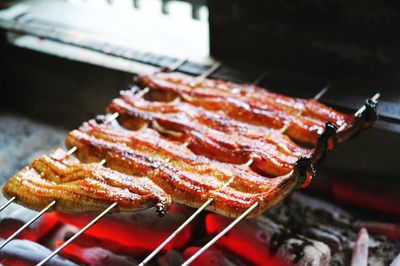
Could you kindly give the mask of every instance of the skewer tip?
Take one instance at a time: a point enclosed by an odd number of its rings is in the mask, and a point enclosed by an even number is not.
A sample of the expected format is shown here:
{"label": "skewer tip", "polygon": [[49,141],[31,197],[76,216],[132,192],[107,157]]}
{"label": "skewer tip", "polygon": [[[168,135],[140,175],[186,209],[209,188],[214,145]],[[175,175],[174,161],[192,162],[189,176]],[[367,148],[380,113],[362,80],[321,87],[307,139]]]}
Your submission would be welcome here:
{"label": "skewer tip", "polygon": [[314,100],[318,100],[330,89],[331,85],[329,84],[327,85],[320,91],[314,96]]}

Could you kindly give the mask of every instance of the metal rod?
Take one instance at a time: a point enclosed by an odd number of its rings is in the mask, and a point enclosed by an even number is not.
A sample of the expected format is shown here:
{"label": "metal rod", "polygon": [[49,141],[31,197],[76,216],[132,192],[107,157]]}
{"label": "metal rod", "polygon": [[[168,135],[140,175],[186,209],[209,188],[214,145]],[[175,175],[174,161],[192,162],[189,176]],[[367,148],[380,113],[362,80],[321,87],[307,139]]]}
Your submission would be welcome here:
{"label": "metal rod", "polygon": [[[365,105],[361,106],[354,114],[356,116],[360,115],[365,109],[366,108]],[[380,98],[380,93],[376,93],[371,99],[371,100],[376,101]],[[343,124],[335,131],[339,132],[345,129],[346,125],[345,123]]]}
{"label": "metal rod", "polygon": [[[313,99],[318,100],[329,90],[330,86],[331,85],[327,85],[318,92],[313,98]],[[288,129],[290,125],[290,121],[287,121],[282,128],[280,128],[278,132],[282,134]],[[301,111],[297,113],[295,117],[297,118],[302,115],[303,112]]]}
{"label": "metal rod", "polygon": [[327,85],[313,97],[314,100],[318,100],[330,89],[330,85],[329,84]]}
{"label": "metal rod", "polygon": [[255,85],[259,85],[259,83],[263,81],[267,75],[267,71],[264,71],[260,74],[261,75],[257,77],[256,80],[253,81],[254,86]]}
{"label": "metal rod", "polygon": [[260,204],[256,202],[238,217],[230,224],[216,236],[211,240],[191,257],[181,265],[183,266],[187,266],[189,265],[206,250],[214,244],[224,235],[229,231],[237,224],[242,220],[252,211]]}
{"label": "metal rod", "polygon": [[119,203],[115,202],[112,204],[105,210],[96,217],[89,223],[74,235],[65,242],[44,259],[35,266],[41,266],[43,265],[56,255],[68,245],[93,225],[115,207]]}
{"label": "metal rod", "polygon": [[222,66],[222,63],[218,62],[215,63],[206,71],[200,75],[196,77],[196,80],[197,82],[202,80],[208,77],[216,71]]}
{"label": "metal rod", "polygon": [[0,212],[3,210],[13,202],[16,198],[14,195],[12,198],[11,198],[5,203],[0,207]]}
{"label": "metal rod", "polygon": [[[65,242],[60,247],[53,251],[50,255],[40,262],[37,266],[43,265],[73,241],[93,225],[118,204],[119,203],[115,202],[104,211],[96,217],[88,224],[73,236]],[[170,71],[174,71],[187,61],[187,59],[177,60],[170,68],[169,67]],[[119,116],[119,112],[114,112],[104,123],[108,123],[114,120]],[[67,157],[71,155],[77,150],[77,146],[73,146],[67,153]],[[146,93],[151,89],[146,88],[140,92],[142,97]],[[106,162],[105,158],[98,163],[103,166]],[[177,229],[178,233],[187,225],[183,223],[182,228]],[[209,203],[207,205],[203,203],[203,209],[207,207]],[[172,235],[172,239],[176,235]],[[200,209],[197,211],[199,212],[202,210]],[[186,223],[188,223],[192,220],[190,220]]]}
{"label": "metal rod", "polygon": [[[205,251],[214,244],[224,235],[229,231],[237,224],[242,220],[252,211],[260,204],[256,202],[249,208],[244,212],[229,225],[216,236],[211,240],[197,252],[185,262],[181,265],[184,266],[188,266]],[[330,87],[326,86],[313,98],[317,100],[324,95],[326,92],[329,88]],[[279,131],[284,131],[288,128],[289,124],[285,124],[285,126]],[[253,162],[251,160],[245,165],[249,165]],[[375,98],[374,96],[373,99]]]}
{"label": "metal rod", "polygon": [[[361,108],[356,111],[354,115],[356,116],[361,114],[365,109],[366,108],[364,104]],[[371,99],[371,100],[376,101],[380,98],[380,93],[376,93]]]}
{"label": "metal rod", "polygon": [[139,266],[143,266],[146,264],[153,258],[173,239],[178,235],[178,233],[182,231],[190,222],[208,206],[213,200],[214,199],[210,198],[198,209],[180,226],[165,240],[149,255],[139,264]]}
{"label": "metal rod", "polygon": [[75,146],[73,147],[66,153],[66,157],[68,157],[74,153],[77,149],[77,147]]}
{"label": "metal rod", "polygon": [[3,242],[0,245],[0,249],[1,249],[17,236],[19,234],[34,222],[40,217],[47,211],[51,208],[57,203],[54,200],[45,207],[36,215],[30,220],[20,228],[8,238]]}
{"label": "metal rod", "polygon": [[119,114],[118,112],[114,112],[109,118],[108,116],[108,119],[104,122],[107,123],[111,122],[117,118],[118,118]]}
{"label": "metal rod", "polygon": [[[170,242],[177,236],[179,232],[180,232],[196,217],[207,207],[212,203],[213,199],[214,198],[210,198],[199,208],[180,226],[165,240],[150,254],[139,264],[139,266],[143,266],[146,264],[152,259]],[[236,176],[234,176],[228,180],[221,188],[225,188],[231,184],[234,180]],[[246,163],[243,165],[246,167],[250,166],[253,162],[252,158]],[[184,145],[188,146],[188,142],[185,142]]]}

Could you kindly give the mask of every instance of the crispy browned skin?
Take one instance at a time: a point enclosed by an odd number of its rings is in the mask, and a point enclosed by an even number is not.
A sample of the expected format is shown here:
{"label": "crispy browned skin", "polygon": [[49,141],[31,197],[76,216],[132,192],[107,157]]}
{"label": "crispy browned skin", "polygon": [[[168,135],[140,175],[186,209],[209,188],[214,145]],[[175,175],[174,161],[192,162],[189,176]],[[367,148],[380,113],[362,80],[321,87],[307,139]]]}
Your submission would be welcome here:
{"label": "crispy browned skin", "polygon": [[96,163],[83,164],[67,157],[64,150],[58,148],[48,155],[41,156],[19,172],[4,185],[3,190],[3,194],[8,197],[16,196],[18,203],[23,205],[32,209],[40,210],[54,200],[56,201],[55,209],[59,211],[68,212],[98,212],[102,211],[114,202],[118,203],[117,207],[112,210],[112,212],[128,212],[141,210],[155,206],[159,212],[164,212],[168,209],[171,199],[167,194],[149,179],[144,177],[137,177],[124,174],[106,168]]}
{"label": "crispy browned skin", "polygon": [[198,208],[211,197],[215,200],[207,209],[227,216],[236,217],[256,202],[260,203],[260,207],[248,217],[256,216],[277,203],[304,180],[299,178],[299,172],[296,168],[286,175],[273,178],[267,178],[242,167],[214,161],[194,154],[187,148],[164,138],[155,131],[150,129],[133,131],[120,128],[116,123],[100,125],[92,121],[84,124],[79,130],[72,131],[67,137],[66,144],[70,147],[74,146],[78,148],[77,155],[80,160],[88,162],[98,161],[104,158],[106,159],[106,166],[125,173],[146,175],[167,192],[175,202]]}
{"label": "crispy browned skin", "polygon": [[196,79],[173,73],[157,73],[153,75],[139,76],[138,81],[140,85],[148,87],[155,90],[178,94],[185,101],[197,106],[200,106],[209,110],[223,112],[230,117],[237,120],[255,125],[264,126],[271,128],[281,128],[287,124],[286,134],[296,141],[311,144],[317,144],[318,135],[323,131],[325,121],[330,121],[337,126],[344,124],[350,124],[354,120],[353,116],[338,112],[311,99],[301,99],[288,97],[273,93],[249,84],[238,84],[229,82],[214,80],[208,80],[196,81]]}
{"label": "crispy browned skin", "polygon": [[[265,174],[277,176],[286,174],[291,171],[296,160],[301,156],[310,155],[311,151],[297,145],[285,136],[275,130],[270,130],[260,127],[257,133],[253,125],[246,128],[245,124],[220,117],[213,117],[200,109],[183,103],[178,104],[155,102],[148,102],[143,99],[135,98],[131,92],[125,92],[121,99],[115,99],[109,107],[109,111],[119,113],[119,119],[124,126],[133,130],[145,122],[149,125],[167,134],[171,132],[179,132],[181,135],[173,133],[169,135],[188,143],[188,147],[194,152],[208,157],[220,161],[238,164],[243,164],[250,160],[254,160],[250,167]],[[207,123],[201,119],[206,116],[211,120]],[[167,131],[161,129],[160,127],[167,129]],[[217,130],[213,128],[221,129],[222,131]],[[206,126],[211,124],[211,128]],[[241,128],[243,130],[234,130]]]}
{"label": "crispy browned skin", "polygon": [[[120,99],[130,106],[144,111],[168,114],[180,118],[180,116],[187,116],[187,120],[195,122],[197,125],[201,125],[224,133],[230,135],[236,135],[251,139],[264,141],[268,144],[272,144],[276,146],[278,150],[288,155],[304,155],[309,154],[310,150],[300,146],[295,143],[288,137],[279,130],[267,128],[263,126],[256,126],[231,119],[221,112],[211,112],[184,102],[178,101],[166,102],[148,101],[141,97],[133,90],[123,91],[122,90]],[[114,103],[109,106],[109,111],[113,110],[112,106]],[[116,98],[116,104],[118,107],[118,101]]]}

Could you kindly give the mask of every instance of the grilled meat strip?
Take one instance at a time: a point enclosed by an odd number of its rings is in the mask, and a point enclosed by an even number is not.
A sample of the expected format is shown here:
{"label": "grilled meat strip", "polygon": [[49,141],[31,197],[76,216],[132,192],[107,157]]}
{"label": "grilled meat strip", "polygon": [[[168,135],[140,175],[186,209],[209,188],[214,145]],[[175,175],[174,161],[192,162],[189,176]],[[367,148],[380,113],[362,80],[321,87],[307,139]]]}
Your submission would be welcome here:
{"label": "grilled meat strip", "polygon": [[[288,155],[294,155],[299,156],[309,154],[310,150],[300,146],[293,142],[290,138],[283,134],[280,130],[272,129],[262,126],[256,126],[231,119],[221,112],[214,112],[208,111],[200,107],[197,107],[187,103],[179,101],[166,102],[148,101],[146,100],[137,93],[138,88],[135,87],[131,90],[121,92],[121,99],[129,105],[143,111],[163,113],[178,117],[184,114],[188,116],[188,120],[194,122],[198,125],[202,125],[215,130],[223,132],[226,134],[235,135],[256,140],[261,140],[276,146],[278,150]],[[112,111],[113,102],[107,110]]]}
{"label": "grilled meat strip", "polygon": [[[130,129],[135,129],[144,122],[163,133],[188,143],[188,147],[194,152],[208,157],[220,161],[238,164],[243,164],[250,160],[253,160],[251,167],[259,172],[275,176],[284,175],[291,171],[297,159],[301,156],[311,155],[311,151],[297,145],[285,136],[275,131],[264,130],[268,135],[262,135],[262,127],[259,133],[259,139],[255,138],[249,138],[244,134],[237,133],[233,130],[224,132],[208,127],[200,121],[202,116],[200,112],[197,108],[182,104],[176,107],[176,112],[172,108],[168,111],[163,107],[173,107],[170,103],[148,102],[143,99],[136,99],[127,95],[131,93],[125,92],[121,99],[115,99],[108,108],[110,112],[118,112],[120,122],[126,127]],[[162,108],[158,108],[160,112],[154,111],[158,106]],[[240,127],[237,124],[232,126]]]}
{"label": "grilled meat strip", "polygon": [[80,160],[87,162],[98,161],[105,158],[107,167],[129,174],[142,174],[147,176],[168,193],[174,201],[197,208],[210,198],[214,201],[207,209],[227,216],[236,217],[256,202],[259,202],[259,208],[248,217],[256,216],[276,204],[296,187],[310,177],[310,172],[305,163],[298,163],[291,172],[286,175],[273,178],[264,177],[243,167],[214,161],[202,156],[196,155],[184,146],[161,136],[155,131],[150,129],[145,129],[134,131],[121,128],[116,122],[99,124],[93,120],[68,135],[66,142],[67,146],[77,146],[78,150],[76,154]]}
{"label": "grilled meat strip", "polygon": [[170,196],[168,195],[148,178],[132,176],[108,169],[96,163],[82,164],[68,157],[65,151],[60,148],[56,148],[51,154],[41,156],[19,172],[4,185],[3,190],[3,194],[8,198],[15,196],[19,203],[32,209],[40,210],[54,200],[56,201],[55,209],[59,211],[68,212],[97,212],[102,211],[112,203],[117,201],[118,205],[111,211],[118,212],[127,212],[136,211],[156,206],[159,214],[163,214],[167,210],[171,200]]}
{"label": "grilled meat strip", "polygon": [[170,98],[172,93],[180,96],[183,100],[192,104],[210,110],[223,112],[230,117],[237,120],[251,124],[265,126],[272,128],[278,128],[287,127],[285,133],[293,139],[302,143],[315,144],[317,143],[318,136],[323,130],[325,122],[329,121],[337,126],[341,126],[342,124],[349,125],[354,121],[354,116],[341,113],[323,105],[312,99],[301,99],[288,97],[266,91],[264,89],[248,84],[238,84],[229,82],[214,80],[207,80],[197,81],[195,79],[172,73],[157,73],[153,75],[139,76],[138,83],[151,89],[170,93],[165,95],[166,98]]}

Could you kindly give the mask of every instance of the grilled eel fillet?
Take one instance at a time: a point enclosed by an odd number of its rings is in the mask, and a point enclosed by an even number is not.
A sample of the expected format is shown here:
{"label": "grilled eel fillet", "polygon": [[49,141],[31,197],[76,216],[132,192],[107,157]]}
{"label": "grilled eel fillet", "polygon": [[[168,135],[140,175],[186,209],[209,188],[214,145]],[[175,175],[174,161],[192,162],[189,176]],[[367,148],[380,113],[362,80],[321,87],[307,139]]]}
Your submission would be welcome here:
{"label": "grilled eel fillet", "polygon": [[239,166],[211,160],[206,157],[197,155],[180,143],[165,138],[156,131],[148,128],[135,131],[124,129],[116,122],[102,124],[93,120],[83,124],[78,130],[71,131],[66,140],[66,145],[70,147],[77,146],[76,156],[83,162],[94,162],[106,158],[106,166],[123,173],[135,175],[139,174],[147,176],[171,196],[173,201],[197,208],[209,199],[214,199],[207,209],[231,217],[236,217],[256,202],[260,202],[258,208],[248,216],[253,218],[279,202],[295,188],[311,177],[313,173],[308,159],[300,158],[288,174],[272,178],[265,177],[250,170],[245,166]]}
{"label": "grilled eel fillet", "polygon": [[[325,122],[330,121],[337,127],[345,125],[345,130],[339,133],[338,138],[339,142],[343,141],[353,135],[356,127],[355,121],[356,117],[352,115],[343,114],[324,105],[313,99],[305,99],[293,98],[273,93],[253,85],[206,79],[200,80],[174,73],[161,73],[139,76],[137,81],[142,87],[147,87],[156,92],[152,94],[155,99],[165,101],[178,96],[184,101],[196,106],[215,112],[221,112],[232,119],[254,125],[263,126],[277,129],[286,127],[285,134],[296,141],[307,144],[317,144],[319,134],[323,131]],[[360,127],[371,127],[372,123],[365,123],[362,125],[357,125],[357,131]]]}
{"label": "grilled eel fillet", "polygon": [[272,130],[264,127],[254,126],[233,120],[226,117],[216,115],[197,107],[192,106],[186,103],[168,102],[151,102],[136,96],[133,91],[123,91],[121,97],[112,101],[108,108],[109,112],[119,112],[119,122],[125,127],[133,130],[145,123],[150,126],[168,136],[187,143],[189,148],[196,153],[220,161],[237,164],[243,164],[250,160],[254,162],[250,165],[255,171],[269,175],[277,176],[286,174],[292,170],[295,163],[301,156],[310,156],[312,150],[299,146],[277,130]]}
{"label": "grilled eel fillet", "polygon": [[148,178],[132,176],[109,169],[95,163],[83,164],[69,158],[64,150],[58,148],[48,155],[43,155],[36,159],[20,171],[12,178],[7,182],[3,188],[3,194],[8,198],[15,196],[20,204],[33,209],[40,210],[54,200],[56,201],[55,209],[59,211],[68,212],[97,212],[102,211],[114,202],[118,203],[117,207],[112,210],[114,211],[125,212],[136,211],[156,206],[159,215],[163,214],[167,210],[171,200],[170,196],[168,195]]}

